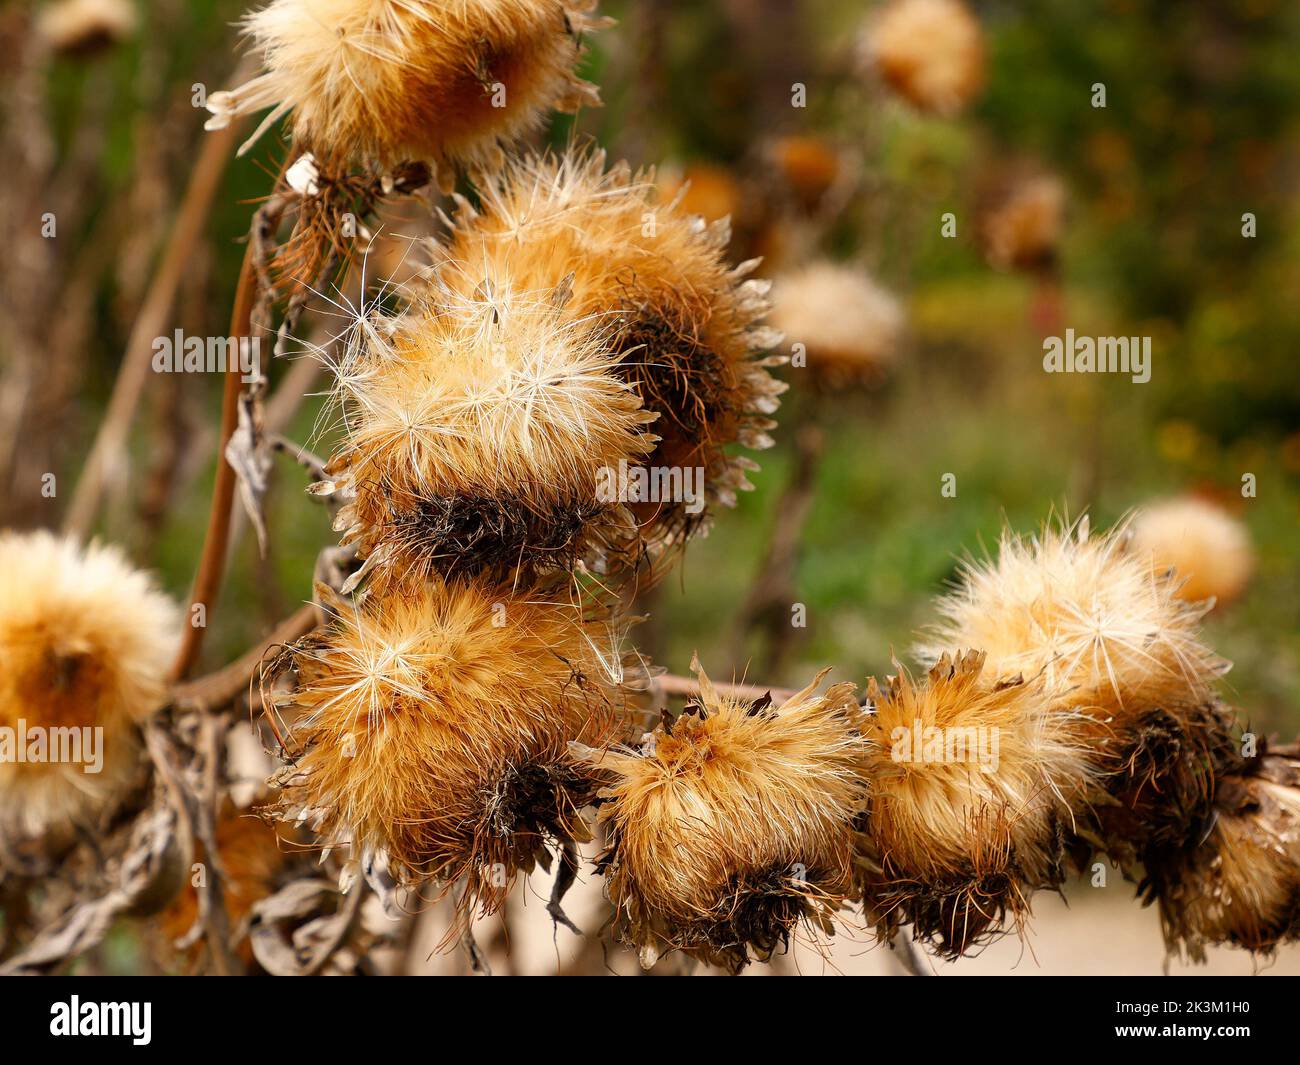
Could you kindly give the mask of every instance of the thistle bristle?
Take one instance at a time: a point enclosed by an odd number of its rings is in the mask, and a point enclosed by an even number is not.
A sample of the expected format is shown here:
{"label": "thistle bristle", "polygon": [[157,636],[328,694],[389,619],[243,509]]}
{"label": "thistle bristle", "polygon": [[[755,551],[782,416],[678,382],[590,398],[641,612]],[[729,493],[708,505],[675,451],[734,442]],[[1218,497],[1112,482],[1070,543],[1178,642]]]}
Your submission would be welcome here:
{"label": "thistle bristle", "polygon": [[639,948],[644,965],[673,950],[736,971],[749,960],[750,951],[765,959],[803,923],[822,929],[852,891],[852,825],[865,801],[865,743],[858,729],[853,685],[839,684],[816,696],[812,686],[781,705],[752,704],[717,694],[701,671],[699,700],[673,722],[664,722],[635,750],[596,752],[587,757],[604,783],[599,819],[610,827],[611,845],[601,864],[622,935]]}

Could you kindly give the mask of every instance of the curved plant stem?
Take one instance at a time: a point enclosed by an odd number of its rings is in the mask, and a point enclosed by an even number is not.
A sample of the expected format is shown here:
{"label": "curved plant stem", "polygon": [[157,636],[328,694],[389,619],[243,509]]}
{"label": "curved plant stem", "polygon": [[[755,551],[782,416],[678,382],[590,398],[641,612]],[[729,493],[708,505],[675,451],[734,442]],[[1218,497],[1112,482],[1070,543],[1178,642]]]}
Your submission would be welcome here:
{"label": "curved plant stem", "polygon": [[280,622],[268,636],[235,661],[211,674],[179,685],[174,689],[172,698],[175,705],[189,707],[220,707],[231,702],[247,689],[257,673],[258,668],[270,650],[291,643],[310,632],[320,624],[319,610],[314,604],[308,603],[298,609],[294,614]]}
{"label": "curved plant stem", "polygon": [[[178,681],[185,677],[197,659],[208,620],[219,591],[225,565],[236,479],[235,474],[226,457],[226,448],[236,428],[239,396],[242,388],[242,371],[238,360],[232,360],[225,376],[216,474],[202,554],[192,590],[180,648],[171,670],[171,680]],[[233,309],[229,337],[235,343],[252,336],[251,318],[258,282],[257,271],[254,264],[254,249],[251,243],[244,256]],[[203,606],[202,624],[195,624],[194,606]]]}

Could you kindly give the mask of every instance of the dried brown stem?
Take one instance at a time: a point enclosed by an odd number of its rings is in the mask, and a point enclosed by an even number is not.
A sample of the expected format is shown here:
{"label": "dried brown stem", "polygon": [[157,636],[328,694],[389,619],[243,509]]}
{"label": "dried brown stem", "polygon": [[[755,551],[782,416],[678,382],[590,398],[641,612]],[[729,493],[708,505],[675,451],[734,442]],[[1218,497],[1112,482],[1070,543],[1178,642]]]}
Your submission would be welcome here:
{"label": "dried brown stem", "polygon": [[[178,682],[186,676],[197,659],[212,608],[215,604],[224,569],[232,506],[236,484],[235,473],[226,458],[226,448],[236,428],[238,404],[242,388],[242,373],[238,360],[231,360],[225,379],[216,475],[202,554],[190,598],[190,606],[179,652],[171,670],[171,679]],[[251,316],[256,290],[257,275],[253,263],[253,250],[251,245],[246,252],[239,280],[229,336],[236,343],[245,338],[251,339]],[[203,625],[194,625],[193,607],[203,605]]]}
{"label": "dried brown stem", "polygon": [[890,941],[890,945],[894,949],[897,960],[908,975],[915,976],[928,976],[932,974],[925,967],[924,955],[916,945],[909,928],[903,926]]}
{"label": "dried brown stem", "polygon": [[201,718],[200,780],[192,795],[194,836],[202,843],[208,862],[203,884],[198,893],[199,911],[215,974],[222,976],[241,975],[244,967],[231,948],[231,934],[229,915],[225,905],[224,879],[216,834],[216,820],[221,798],[226,727],[225,719],[205,710]]}
{"label": "dried brown stem", "polygon": [[237,122],[205,139],[178,212],[160,264],[133,325],[107,410],[78,483],[64,521],[65,532],[82,539],[91,531],[107,486],[112,482],[123,459],[130,428],[148,378],[155,338],[165,332],[167,319],[196,244],[200,238],[240,130]]}
{"label": "dried brown stem", "polygon": [[319,610],[310,602],[284,620],[263,640],[231,664],[202,678],[177,686],[172,694],[175,705],[217,708],[230,703],[249,688],[259,665],[271,649],[290,643],[313,630],[320,622]]}

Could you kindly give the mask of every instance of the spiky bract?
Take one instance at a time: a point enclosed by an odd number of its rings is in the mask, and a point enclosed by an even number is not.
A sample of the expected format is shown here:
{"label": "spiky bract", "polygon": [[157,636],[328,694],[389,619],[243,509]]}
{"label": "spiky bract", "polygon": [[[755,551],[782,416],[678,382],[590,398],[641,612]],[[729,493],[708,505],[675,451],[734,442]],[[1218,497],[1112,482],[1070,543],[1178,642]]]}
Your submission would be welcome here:
{"label": "spiky bract", "polygon": [[829,934],[831,917],[852,890],[852,827],[865,799],[865,743],[858,726],[859,712],[851,684],[839,684],[815,695],[817,681],[779,706],[744,702],[718,693],[700,670],[700,696],[674,721],[661,723],[637,751],[589,752],[589,757],[609,786],[602,790],[601,820],[609,825],[611,845],[602,863],[621,934],[637,947],[646,968],[671,949],[737,972],[754,956],[768,959],[805,920]]}

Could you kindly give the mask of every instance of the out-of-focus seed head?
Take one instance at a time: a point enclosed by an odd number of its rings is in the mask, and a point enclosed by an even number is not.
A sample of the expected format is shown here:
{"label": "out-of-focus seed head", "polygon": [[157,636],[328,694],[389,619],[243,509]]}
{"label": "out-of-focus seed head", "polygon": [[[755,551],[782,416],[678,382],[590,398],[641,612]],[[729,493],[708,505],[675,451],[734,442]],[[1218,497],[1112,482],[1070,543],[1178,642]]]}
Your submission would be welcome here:
{"label": "out-of-focus seed head", "polygon": [[966,5],[958,0],[894,0],[868,22],[863,51],[866,62],[889,86],[920,111],[951,117],[967,107],[981,91],[985,82],[985,48],[981,27]]}
{"label": "out-of-focus seed head", "polygon": [[1139,510],[1132,524],[1130,551],[1147,560],[1159,574],[1172,570],[1178,583],[1177,595],[1186,600],[1196,602],[1213,599],[1217,605],[1229,603],[1241,596],[1254,570],[1254,555],[1248,530],[1238,519],[1214,503],[1194,497],[1184,497],[1155,502]]}
{"label": "out-of-focus seed head", "polygon": [[[773,308],[768,321],[784,335],[785,349],[803,357],[815,381],[833,389],[848,384],[878,384],[890,373],[899,358],[905,315],[897,299],[859,268],[820,260],[776,280],[773,289]],[[800,359],[792,357],[792,374],[799,374]]]}
{"label": "out-of-focus seed head", "polygon": [[45,46],[57,53],[73,56],[92,56],[128,39],[135,33],[138,21],[135,8],[129,0],[57,0],[41,7],[35,23],[36,34]]}
{"label": "out-of-focus seed head", "polygon": [[0,656],[0,726],[4,731],[0,761],[0,828],[32,837],[85,818],[130,779],[139,754],[136,727],[161,706],[165,696],[167,671],[176,649],[180,627],[179,612],[150,576],[133,568],[118,548],[95,544],[88,547],[45,533],[0,533]]}
{"label": "out-of-focus seed head", "polygon": [[1056,263],[1065,222],[1066,191],[1060,179],[1051,175],[1031,174],[1018,176],[990,194],[981,212],[980,234],[986,257],[992,266],[1002,270],[1042,270]]}

